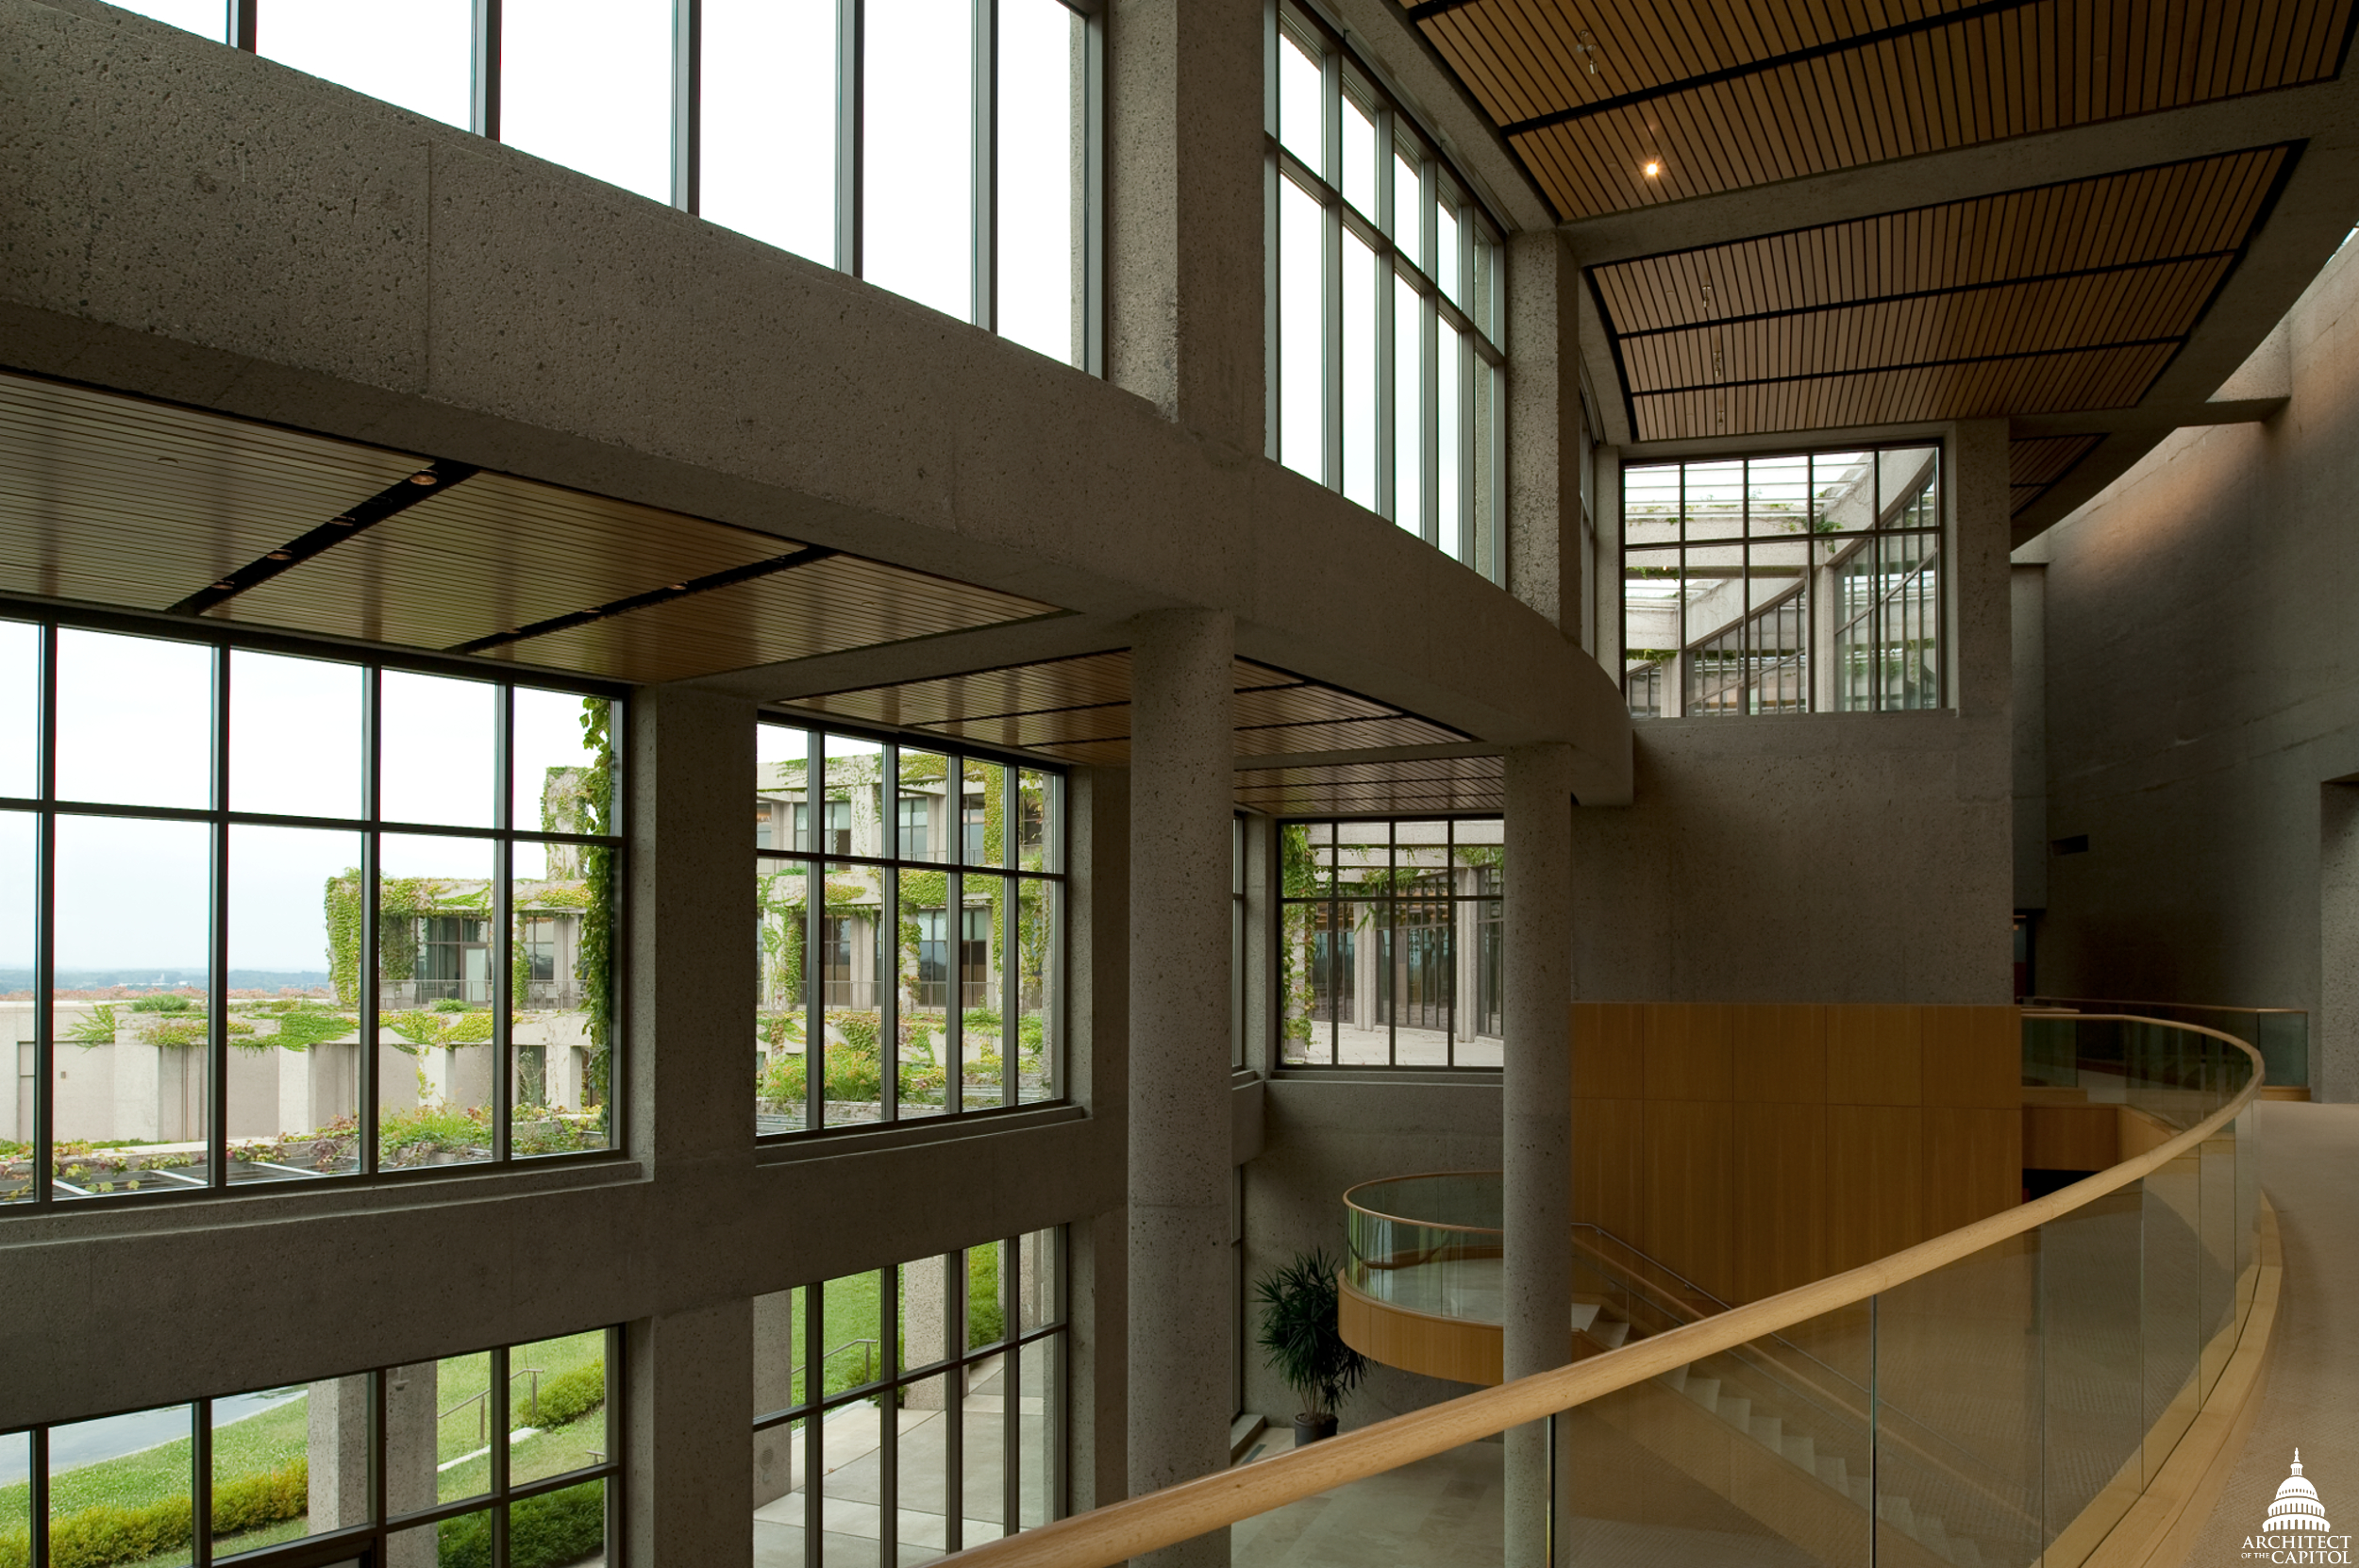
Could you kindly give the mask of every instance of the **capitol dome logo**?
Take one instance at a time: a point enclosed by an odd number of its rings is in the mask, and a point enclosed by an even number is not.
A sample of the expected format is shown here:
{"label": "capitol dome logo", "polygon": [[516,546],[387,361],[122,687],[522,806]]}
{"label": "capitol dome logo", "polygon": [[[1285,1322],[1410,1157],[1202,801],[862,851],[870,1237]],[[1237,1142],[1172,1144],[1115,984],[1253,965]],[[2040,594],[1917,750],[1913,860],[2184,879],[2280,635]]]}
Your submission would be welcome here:
{"label": "capitol dome logo", "polygon": [[2247,1538],[2242,1554],[2246,1559],[2282,1564],[2351,1564],[2351,1536],[2334,1535],[2313,1483],[2304,1477],[2297,1448],[2288,1477],[2281,1483],[2258,1535]]}

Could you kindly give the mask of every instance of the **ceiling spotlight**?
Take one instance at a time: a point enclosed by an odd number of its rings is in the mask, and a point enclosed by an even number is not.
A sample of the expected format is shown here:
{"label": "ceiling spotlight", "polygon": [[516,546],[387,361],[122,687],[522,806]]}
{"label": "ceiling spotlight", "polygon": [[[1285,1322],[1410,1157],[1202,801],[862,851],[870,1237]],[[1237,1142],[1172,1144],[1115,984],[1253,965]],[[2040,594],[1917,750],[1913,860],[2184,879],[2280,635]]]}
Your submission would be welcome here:
{"label": "ceiling spotlight", "polygon": [[430,472],[420,472],[410,476],[409,482],[419,486],[431,486],[439,482],[439,476]]}
{"label": "ceiling spotlight", "polygon": [[268,552],[267,559],[278,561],[292,560],[292,551],[281,549]]}
{"label": "ceiling spotlight", "polygon": [[667,586],[670,592],[682,592],[686,591],[687,585],[683,582],[676,582]]}
{"label": "ceiling spotlight", "polygon": [[215,582],[213,587],[216,591],[232,592],[235,588],[234,582],[227,580]]}
{"label": "ceiling spotlight", "polygon": [[1642,173],[1648,177],[1651,178],[1659,176],[1662,169],[1661,161],[1649,159],[1643,166]]}
{"label": "ceiling spotlight", "polygon": [[348,527],[356,525],[357,519],[349,515],[343,515],[330,519],[331,524],[338,526]]}

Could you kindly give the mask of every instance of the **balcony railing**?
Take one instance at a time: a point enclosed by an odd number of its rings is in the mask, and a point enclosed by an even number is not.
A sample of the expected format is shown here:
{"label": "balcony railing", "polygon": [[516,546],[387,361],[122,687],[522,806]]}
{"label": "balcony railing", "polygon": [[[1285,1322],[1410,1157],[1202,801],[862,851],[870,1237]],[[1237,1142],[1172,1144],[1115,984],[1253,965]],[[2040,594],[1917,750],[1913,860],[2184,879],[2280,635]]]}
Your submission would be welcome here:
{"label": "balcony railing", "polygon": [[[2253,1109],[2264,1077],[2257,1051],[2219,1032],[2145,1018],[2078,1017],[2044,1026],[2072,1035],[2048,1056],[2048,1075],[2116,1107],[2134,1156],[2069,1187],[1828,1278],[1732,1309],[1594,1234],[1582,1265],[1621,1289],[1619,1346],[1244,1467],[1209,1476],[952,1556],[964,1568],[1100,1568],[1460,1449],[1512,1428],[1543,1422],[1558,1459],[1547,1504],[1560,1540],[1581,1532],[1581,1562],[1734,1560],[1913,1568],[2076,1568],[2126,1515],[2186,1435],[2236,1350],[2261,1276]],[[1479,1308],[1478,1283],[1497,1229],[1479,1174],[1354,1189],[1347,1284]],[[1460,1508],[1452,1560],[1502,1560],[1478,1512]],[[1327,1517],[1356,1505],[1349,1493],[1326,1500]]]}

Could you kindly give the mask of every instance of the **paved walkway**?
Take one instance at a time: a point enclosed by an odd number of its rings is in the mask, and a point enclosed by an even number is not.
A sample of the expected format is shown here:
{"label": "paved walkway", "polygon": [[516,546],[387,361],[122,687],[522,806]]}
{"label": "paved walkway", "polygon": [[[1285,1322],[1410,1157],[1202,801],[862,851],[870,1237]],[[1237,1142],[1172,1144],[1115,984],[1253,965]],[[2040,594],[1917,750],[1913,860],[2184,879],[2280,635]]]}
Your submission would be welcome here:
{"label": "paved walkway", "polygon": [[2340,1533],[2359,1529],[2359,1106],[2263,1102],[2259,1113],[2263,1186],[2278,1214],[2285,1265],[2280,1308],[2259,1415],[2211,1518],[2187,1555],[2187,1568],[2229,1568],[2241,1562],[2242,1541],[2258,1530],[2298,1448],[2329,1523]]}

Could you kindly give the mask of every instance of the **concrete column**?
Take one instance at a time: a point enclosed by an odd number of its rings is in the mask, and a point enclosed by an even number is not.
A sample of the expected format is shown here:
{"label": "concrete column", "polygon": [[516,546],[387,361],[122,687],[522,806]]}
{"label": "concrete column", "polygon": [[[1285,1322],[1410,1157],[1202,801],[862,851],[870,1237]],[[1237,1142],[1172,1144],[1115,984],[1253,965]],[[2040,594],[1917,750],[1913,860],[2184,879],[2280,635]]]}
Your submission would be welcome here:
{"label": "concrete column", "polygon": [[1264,450],[1263,9],[1261,0],[1113,0],[1107,14],[1107,375],[1112,382],[1152,402],[1164,417],[1249,453]]}
{"label": "concrete column", "polygon": [[1578,269],[1564,242],[1554,229],[1513,235],[1507,246],[1507,586],[1514,596],[1556,624],[1568,640],[1581,640],[1584,591],[1581,550],[1583,424],[1580,399]]}
{"label": "concrete column", "polygon": [[[1068,993],[1068,1092],[1120,1138],[1128,1111],[1129,856],[1129,770],[1101,767],[1075,770],[1068,782],[1070,871],[1067,919],[1080,959],[1073,968]],[[1070,1503],[1077,1512],[1120,1500],[1128,1494],[1127,1397],[1128,1377],[1127,1210],[1117,1206],[1070,1226],[1068,1256],[1072,1379],[1067,1403]]]}
{"label": "concrete column", "polygon": [[[753,1301],[740,1298],[636,1321],[627,1327],[628,1443],[632,1461],[625,1477],[627,1561],[655,1564],[745,1565],[752,1562],[754,1494],[748,1460],[753,1384]],[[750,760],[738,779],[750,779]]]}
{"label": "concrete column", "polygon": [[[1230,1137],[1228,1030],[1233,625],[1225,614],[1163,610],[1139,617],[1133,655],[1129,941],[1129,1483],[1134,1495],[1218,1470],[1227,1463],[1230,1389],[1225,1368]],[[1169,1568],[1227,1563],[1230,1550],[1225,1529],[1146,1560]]]}
{"label": "concrete column", "polygon": [[[942,1256],[934,1255],[906,1262],[901,1269],[902,1300],[899,1328],[905,1366],[917,1366],[939,1360],[945,1356],[947,1275]],[[945,1409],[945,1380],[936,1377],[908,1391],[904,1397],[905,1408],[926,1410]]]}
{"label": "concrete column", "polygon": [[[804,1349],[794,1327],[794,1291],[769,1292],[752,1301],[753,1410],[756,1416],[789,1407],[795,1400],[794,1381]],[[753,1458],[751,1504],[757,1509],[793,1491],[799,1447],[790,1427],[782,1425],[756,1434]]]}
{"label": "concrete column", "polygon": [[2359,784],[2341,780],[2322,786],[2319,871],[2321,951],[2319,1005],[2311,1040],[2310,1081],[2314,1099],[2340,1103],[2359,1100]]}
{"label": "concrete column", "polygon": [[636,697],[631,712],[627,821],[630,832],[628,951],[632,1051],[628,1054],[630,1149],[661,1169],[667,1158],[702,1165],[725,1180],[724,1166],[742,1167],[751,1155],[753,1105],[748,1075],[758,979],[753,876],[741,826],[754,778],[754,706],[740,699],[682,688],[655,688]]}
{"label": "concrete column", "polygon": [[[1543,1372],[1569,1359],[1571,1281],[1569,1246],[1571,1167],[1569,1010],[1572,952],[1571,749],[1559,743],[1512,748],[1506,753],[1503,942],[1505,1049],[1502,1087],[1504,1372],[1509,1380]],[[1536,1424],[1508,1433],[1506,1562],[1520,1565],[1547,1561],[1547,1477],[1545,1427]]]}
{"label": "concrete column", "polygon": [[[385,1376],[386,1403],[385,1499],[388,1517],[433,1505],[437,1498],[439,1367],[434,1361],[388,1368]],[[389,1550],[385,1568],[437,1568],[437,1546],[433,1531],[410,1530],[395,1536]],[[494,1402],[487,1425],[494,1442],[505,1434],[505,1410]],[[488,1397],[498,1401],[496,1390]]]}
{"label": "concrete column", "polygon": [[367,1523],[371,1516],[369,1460],[370,1435],[367,1377],[363,1375],[311,1383],[307,1399],[309,1528],[314,1533]]}

